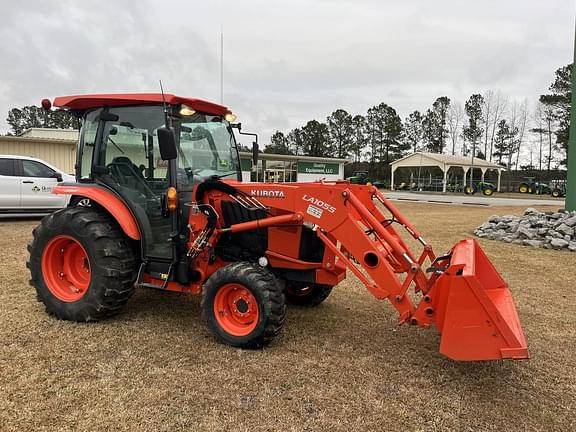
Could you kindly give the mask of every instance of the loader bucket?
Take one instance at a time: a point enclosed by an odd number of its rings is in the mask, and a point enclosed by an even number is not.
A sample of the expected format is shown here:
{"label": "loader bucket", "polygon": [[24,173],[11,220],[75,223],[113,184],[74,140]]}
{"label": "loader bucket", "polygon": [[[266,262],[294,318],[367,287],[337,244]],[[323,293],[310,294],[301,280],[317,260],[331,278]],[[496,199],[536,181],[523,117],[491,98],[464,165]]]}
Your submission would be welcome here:
{"label": "loader bucket", "polygon": [[441,334],[440,352],[450,358],[456,360],[529,359],[526,341],[509,288],[475,240],[470,239],[461,241],[452,248],[450,263],[445,272],[438,278],[434,287],[435,293],[434,297],[435,323]]}

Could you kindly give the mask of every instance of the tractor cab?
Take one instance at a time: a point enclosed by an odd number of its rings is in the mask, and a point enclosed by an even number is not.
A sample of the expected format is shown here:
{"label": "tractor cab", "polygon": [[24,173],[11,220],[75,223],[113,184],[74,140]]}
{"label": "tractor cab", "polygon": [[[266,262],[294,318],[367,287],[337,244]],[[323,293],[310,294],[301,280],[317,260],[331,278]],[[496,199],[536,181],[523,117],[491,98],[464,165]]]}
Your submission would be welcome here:
{"label": "tractor cab", "polygon": [[[78,185],[98,185],[114,192],[124,201],[137,220],[141,231],[144,258],[169,262],[173,262],[175,234],[186,228],[186,220],[173,217],[166,210],[166,193],[170,187],[176,188],[181,205],[190,200],[193,186],[211,177],[225,178],[241,180],[239,156],[230,121],[234,117],[225,107],[194,99],[185,99],[170,95],[153,95],[112,95],[57,98],[54,104],[74,110],[83,118],[77,157],[76,174]],[[176,158],[172,160],[163,159],[159,139],[159,130],[164,129],[167,124],[172,131]]]}

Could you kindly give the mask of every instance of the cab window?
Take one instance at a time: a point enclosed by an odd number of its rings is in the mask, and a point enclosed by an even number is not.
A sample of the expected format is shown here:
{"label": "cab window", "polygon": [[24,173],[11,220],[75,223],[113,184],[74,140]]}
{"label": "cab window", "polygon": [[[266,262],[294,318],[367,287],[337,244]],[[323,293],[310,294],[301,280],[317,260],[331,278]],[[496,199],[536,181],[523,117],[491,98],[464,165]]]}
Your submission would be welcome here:
{"label": "cab window", "polygon": [[53,176],[55,172],[54,170],[39,162],[26,160],[22,160],[22,168],[24,177],[28,177],[49,178]]}

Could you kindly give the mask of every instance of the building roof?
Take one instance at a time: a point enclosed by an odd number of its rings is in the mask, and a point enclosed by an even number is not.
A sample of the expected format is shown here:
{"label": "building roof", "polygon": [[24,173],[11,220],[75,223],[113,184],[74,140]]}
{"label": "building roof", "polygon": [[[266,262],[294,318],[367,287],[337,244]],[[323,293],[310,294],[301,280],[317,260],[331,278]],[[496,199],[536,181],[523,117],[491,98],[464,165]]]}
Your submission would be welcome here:
{"label": "building roof", "polygon": [[54,139],[58,140],[62,140],[77,141],[79,133],[78,129],[69,129],[47,128],[29,128],[20,134],[19,137],[28,138]]}
{"label": "building roof", "polygon": [[482,159],[469,157],[454,155],[440,154],[434,153],[416,152],[395,161],[391,163],[392,167],[407,167],[430,166],[435,166],[442,167],[447,166],[470,167],[473,165],[474,167],[492,169],[504,170],[505,167]]}
{"label": "building roof", "polygon": [[102,94],[82,95],[64,96],[55,98],[53,106],[77,110],[84,110],[107,106],[123,106],[149,104],[162,104],[164,101],[169,104],[185,104],[200,112],[215,115],[223,115],[230,111],[228,107],[200,99],[177,96],[172,94],[150,93],[128,93],[124,94]]}
{"label": "building roof", "polygon": [[[352,162],[348,159],[343,159],[327,157],[298,156],[294,155],[289,155],[266,153],[259,153],[259,159],[268,160],[300,161],[318,162],[331,163],[342,163],[344,164]],[[252,153],[246,152],[240,152],[240,157],[243,159],[252,159]]]}

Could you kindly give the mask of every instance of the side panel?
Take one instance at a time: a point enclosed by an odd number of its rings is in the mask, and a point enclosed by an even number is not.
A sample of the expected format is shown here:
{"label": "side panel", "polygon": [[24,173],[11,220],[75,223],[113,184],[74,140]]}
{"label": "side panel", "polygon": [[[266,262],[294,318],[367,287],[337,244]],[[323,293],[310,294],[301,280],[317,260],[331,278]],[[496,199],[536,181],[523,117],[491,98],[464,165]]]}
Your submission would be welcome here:
{"label": "side panel", "polygon": [[126,205],[115,195],[111,192],[101,187],[92,185],[88,186],[77,184],[73,185],[59,185],[53,188],[53,194],[74,195],[89,198],[103,207],[110,213],[119,224],[126,235],[135,240],[141,240],[141,235],[136,220]]}

